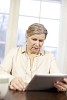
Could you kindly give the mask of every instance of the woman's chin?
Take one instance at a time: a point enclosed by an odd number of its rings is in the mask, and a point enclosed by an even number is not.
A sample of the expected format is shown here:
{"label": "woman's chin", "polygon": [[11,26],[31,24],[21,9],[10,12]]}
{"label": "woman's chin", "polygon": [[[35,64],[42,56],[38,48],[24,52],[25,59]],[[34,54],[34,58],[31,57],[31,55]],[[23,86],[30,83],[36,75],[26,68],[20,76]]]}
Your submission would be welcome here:
{"label": "woman's chin", "polygon": [[31,54],[39,54],[39,51],[32,51]]}

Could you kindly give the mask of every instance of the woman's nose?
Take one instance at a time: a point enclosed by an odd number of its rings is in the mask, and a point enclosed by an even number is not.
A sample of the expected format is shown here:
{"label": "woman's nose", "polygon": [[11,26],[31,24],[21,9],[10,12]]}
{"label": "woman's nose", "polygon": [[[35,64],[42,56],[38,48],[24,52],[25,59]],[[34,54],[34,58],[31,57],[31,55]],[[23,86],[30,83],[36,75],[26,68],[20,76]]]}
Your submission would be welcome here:
{"label": "woman's nose", "polygon": [[39,41],[36,41],[36,45],[39,46]]}

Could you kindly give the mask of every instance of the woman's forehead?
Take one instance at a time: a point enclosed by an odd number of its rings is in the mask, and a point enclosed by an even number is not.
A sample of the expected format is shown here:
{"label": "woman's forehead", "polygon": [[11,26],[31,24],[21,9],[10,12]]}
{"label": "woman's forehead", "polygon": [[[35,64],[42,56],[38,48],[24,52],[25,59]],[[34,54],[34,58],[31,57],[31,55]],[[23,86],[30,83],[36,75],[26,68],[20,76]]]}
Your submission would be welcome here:
{"label": "woman's forehead", "polygon": [[44,39],[45,38],[45,34],[34,34],[29,37],[31,38],[43,38]]}

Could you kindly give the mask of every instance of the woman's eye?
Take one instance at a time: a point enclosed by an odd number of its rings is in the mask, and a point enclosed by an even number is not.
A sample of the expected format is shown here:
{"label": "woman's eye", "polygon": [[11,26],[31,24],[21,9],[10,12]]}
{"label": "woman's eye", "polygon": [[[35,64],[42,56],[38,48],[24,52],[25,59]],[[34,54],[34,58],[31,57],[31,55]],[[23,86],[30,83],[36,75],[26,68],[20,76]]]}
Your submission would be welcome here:
{"label": "woman's eye", "polygon": [[[37,39],[35,38],[31,40],[36,41],[37,41]],[[40,42],[43,42],[45,40],[38,40]]]}
{"label": "woman's eye", "polygon": [[45,40],[40,40],[38,41],[43,42]]}
{"label": "woman's eye", "polygon": [[37,41],[37,39],[32,39],[33,41]]}

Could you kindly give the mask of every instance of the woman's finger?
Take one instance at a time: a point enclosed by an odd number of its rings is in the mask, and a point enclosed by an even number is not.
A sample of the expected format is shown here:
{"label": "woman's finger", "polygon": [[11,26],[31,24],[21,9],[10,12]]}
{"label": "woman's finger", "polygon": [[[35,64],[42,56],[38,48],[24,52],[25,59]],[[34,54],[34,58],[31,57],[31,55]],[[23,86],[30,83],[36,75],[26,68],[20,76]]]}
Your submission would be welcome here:
{"label": "woman's finger", "polygon": [[25,86],[24,82],[20,79],[19,78],[15,78],[11,81],[10,86],[10,88],[14,90],[16,90],[23,91],[25,87]]}
{"label": "woman's finger", "polygon": [[59,91],[66,91],[67,90],[64,83],[60,82],[56,82],[58,83],[54,83],[54,85],[58,90]]}
{"label": "woman's finger", "polygon": [[13,85],[10,85],[9,88],[13,90],[17,90],[16,89]]}

